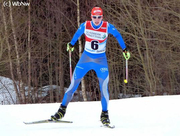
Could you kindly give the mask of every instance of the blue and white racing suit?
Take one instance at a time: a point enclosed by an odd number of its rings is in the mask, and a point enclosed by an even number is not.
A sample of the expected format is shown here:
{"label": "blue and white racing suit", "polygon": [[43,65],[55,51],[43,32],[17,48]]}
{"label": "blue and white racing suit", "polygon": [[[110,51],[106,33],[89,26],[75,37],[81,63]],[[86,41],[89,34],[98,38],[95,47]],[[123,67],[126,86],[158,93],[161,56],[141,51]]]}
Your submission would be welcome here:
{"label": "blue and white racing suit", "polygon": [[92,21],[87,21],[83,23],[82,23],[74,35],[71,41],[71,44],[74,45],[78,39],[82,34],[85,34],[86,41],[85,46],[84,52],[83,52],[81,57],[76,66],[72,77],[71,83],[65,94],[63,98],[62,103],[63,106],[67,106],[68,104],[71,100],[73,96],[73,95],[82,79],[88,71],[93,70],[96,72],[99,82],[101,94],[101,97],[102,111],[107,111],[108,109],[109,95],[108,89],[109,75],[108,65],[106,56],[105,52],[106,48],[106,43],[108,35],[108,34],[112,34],[117,40],[122,49],[126,49],[126,46],[121,35],[115,27],[111,24],[107,22],[103,21],[98,26],[94,25]]}

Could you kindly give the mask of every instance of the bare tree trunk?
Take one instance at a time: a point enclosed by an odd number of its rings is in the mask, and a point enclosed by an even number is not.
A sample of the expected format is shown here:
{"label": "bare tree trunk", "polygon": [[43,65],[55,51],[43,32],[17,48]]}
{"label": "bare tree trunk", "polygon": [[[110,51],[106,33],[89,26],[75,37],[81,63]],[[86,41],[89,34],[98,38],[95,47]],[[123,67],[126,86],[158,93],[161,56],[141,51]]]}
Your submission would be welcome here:
{"label": "bare tree trunk", "polygon": [[[54,102],[54,93],[53,90],[54,92],[52,85],[53,85],[53,81],[52,70],[53,72],[52,67],[53,69],[52,62],[53,64],[52,59],[52,51],[53,53],[52,45],[52,41],[50,40],[48,42],[49,53],[48,57],[49,55],[48,60],[48,66],[49,78],[50,92],[49,91],[50,95],[50,103]],[[52,35],[51,36],[51,31],[52,27],[51,29],[51,23],[50,19],[47,19],[48,24],[47,22],[48,35],[48,39],[49,39],[53,38],[51,37]],[[49,17],[51,13],[50,12],[50,8],[51,8],[48,2],[47,6],[48,4],[48,15]]]}
{"label": "bare tree trunk", "polygon": [[14,76],[13,71],[13,65],[11,55],[11,48],[8,40],[8,36],[7,25],[5,16],[3,4],[2,6],[2,10],[3,20],[5,31],[5,37],[6,43],[8,47],[8,53],[9,61],[10,69],[11,77],[13,81],[14,86],[18,100],[18,102],[21,102],[21,97],[17,88],[17,85],[16,85]]}
{"label": "bare tree trunk", "polygon": [[[60,58],[59,61],[60,65],[59,63],[60,68],[59,72],[59,76],[60,90],[60,95],[61,99],[60,97],[61,101],[63,99],[64,91],[64,70],[63,65],[62,52],[62,47],[60,44],[59,50],[59,54]],[[59,43],[62,44],[62,42]]]}
{"label": "bare tree trunk", "polygon": [[20,94],[22,98],[22,103],[25,103],[25,92],[23,88],[22,75],[21,76],[20,65],[20,60],[18,48],[17,38],[16,34],[15,29],[13,18],[12,11],[12,6],[9,7],[10,11],[10,19],[12,27],[13,36],[15,45],[16,56],[17,60],[17,73],[19,81],[19,86]]}
{"label": "bare tree trunk", "polygon": [[52,46],[50,42],[49,45],[49,50],[50,54],[49,52],[49,56],[48,60],[49,58],[48,62],[48,66],[49,78],[50,92],[50,103],[54,102],[54,97],[53,90],[52,84],[53,85],[52,77],[53,79],[52,74],[52,47],[50,46]]}
{"label": "bare tree trunk", "polygon": [[[61,31],[59,37],[58,41],[60,41],[59,44],[59,69],[60,67],[59,72],[59,77],[60,91],[60,101],[62,101],[64,93],[64,74],[63,59],[63,47],[62,49],[63,45],[63,41],[62,43],[63,36],[62,38],[62,33]],[[60,20],[59,18],[59,27],[62,28],[63,18],[62,20],[63,17],[61,13],[59,16]],[[62,1],[58,1],[61,2],[57,5],[61,5],[64,3]]]}
{"label": "bare tree trunk", "polygon": [[[82,78],[81,85],[82,93],[84,101],[87,101],[86,90],[85,92],[86,89],[85,82],[84,78]],[[80,9],[79,4],[79,0],[77,0],[77,16],[78,28],[80,25],[80,14],[79,7]],[[80,39],[78,40],[79,46],[79,57],[81,57],[82,53],[82,43]]]}
{"label": "bare tree trunk", "polygon": [[[31,18],[30,13],[31,9],[30,5],[32,4],[30,4],[28,8],[28,102],[31,102],[31,95],[30,97],[31,89],[31,45],[30,41],[31,35]],[[32,0],[29,0],[29,3],[31,3],[31,1]],[[35,99],[34,97],[33,100]]]}

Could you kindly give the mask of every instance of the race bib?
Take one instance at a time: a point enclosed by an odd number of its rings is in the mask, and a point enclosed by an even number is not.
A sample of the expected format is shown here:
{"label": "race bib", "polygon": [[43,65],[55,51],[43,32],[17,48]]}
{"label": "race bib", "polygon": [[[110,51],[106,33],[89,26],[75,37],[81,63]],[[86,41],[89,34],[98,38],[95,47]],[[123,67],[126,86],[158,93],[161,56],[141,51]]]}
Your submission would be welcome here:
{"label": "race bib", "polygon": [[99,29],[94,29],[92,26],[90,21],[88,21],[86,22],[85,33],[86,42],[85,45],[85,50],[91,53],[99,54],[100,53],[104,53],[106,50],[106,43],[108,35],[107,30],[107,22],[103,22]]}

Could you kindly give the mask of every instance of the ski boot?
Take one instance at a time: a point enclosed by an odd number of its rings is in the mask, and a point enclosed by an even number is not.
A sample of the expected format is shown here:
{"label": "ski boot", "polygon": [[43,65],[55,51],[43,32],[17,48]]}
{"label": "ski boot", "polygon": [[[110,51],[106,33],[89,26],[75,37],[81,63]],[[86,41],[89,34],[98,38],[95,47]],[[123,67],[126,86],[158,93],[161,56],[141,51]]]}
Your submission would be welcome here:
{"label": "ski boot", "polygon": [[109,111],[102,111],[101,116],[100,116],[102,124],[105,125],[109,125],[110,123],[108,112]]}
{"label": "ski boot", "polygon": [[58,112],[54,113],[56,114],[51,116],[51,120],[57,121],[55,120],[62,119],[65,115],[67,106],[66,108],[66,106],[62,106],[62,104],[58,110]]}

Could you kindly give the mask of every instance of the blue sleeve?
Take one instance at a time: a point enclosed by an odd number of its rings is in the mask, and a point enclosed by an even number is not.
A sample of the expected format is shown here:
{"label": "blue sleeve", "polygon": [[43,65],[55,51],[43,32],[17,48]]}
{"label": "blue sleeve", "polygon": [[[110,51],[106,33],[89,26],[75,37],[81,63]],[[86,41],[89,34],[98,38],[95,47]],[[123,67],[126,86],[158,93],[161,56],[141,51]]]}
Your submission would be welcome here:
{"label": "blue sleeve", "polygon": [[74,35],[71,41],[71,44],[74,45],[79,38],[84,32],[85,28],[85,23],[86,22],[82,23]]}
{"label": "blue sleeve", "polygon": [[112,34],[117,40],[120,46],[123,50],[127,47],[126,46],[123,39],[121,35],[118,31],[113,25],[109,23],[108,29],[108,33]]}

